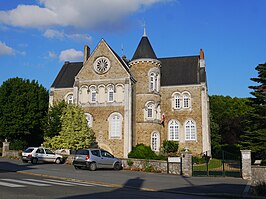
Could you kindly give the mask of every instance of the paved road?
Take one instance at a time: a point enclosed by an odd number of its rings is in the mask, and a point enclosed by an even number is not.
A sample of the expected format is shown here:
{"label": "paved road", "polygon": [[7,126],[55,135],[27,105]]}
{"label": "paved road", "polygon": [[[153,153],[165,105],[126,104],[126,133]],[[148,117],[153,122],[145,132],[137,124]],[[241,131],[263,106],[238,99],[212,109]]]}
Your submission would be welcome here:
{"label": "paved road", "polygon": [[193,197],[194,196],[214,196],[212,197],[221,196],[226,196],[237,197],[242,195],[246,189],[247,182],[240,178],[218,177],[186,177],[171,175],[128,171],[98,170],[94,172],[86,170],[75,170],[71,165],[39,164],[33,165],[29,163],[25,164],[20,161],[0,158],[0,169],[7,171],[14,171],[18,174],[29,174],[45,178],[54,177],[60,180],[70,180],[74,179],[82,182],[103,185],[113,188],[112,193],[114,195],[118,192],[122,192],[126,189],[133,190],[138,190],[144,193],[148,192],[150,195],[152,192],[157,193],[171,194],[169,193],[182,194]]}

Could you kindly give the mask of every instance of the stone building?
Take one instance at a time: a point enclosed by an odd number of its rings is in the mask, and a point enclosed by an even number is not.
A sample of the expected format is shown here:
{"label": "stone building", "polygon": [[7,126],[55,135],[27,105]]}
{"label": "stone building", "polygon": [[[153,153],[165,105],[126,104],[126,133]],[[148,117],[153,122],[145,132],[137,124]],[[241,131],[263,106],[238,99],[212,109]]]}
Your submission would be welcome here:
{"label": "stone building", "polygon": [[83,108],[88,121],[88,125],[92,128],[95,133],[99,147],[106,149],[118,157],[126,157],[135,145],[141,143],[151,146],[152,150],[159,152],[164,140],[171,140],[179,142],[179,150],[188,149],[194,154],[201,154],[211,150],[210,143],[208,93],[205,68],[204,53],[200,49],[200,54],[196,56],[175,57],[167,58],[157,58],[146,34],[145,31],[131,60],[118,56],[116,52],[102,39],[92,53],[86,44],[84,48],[84,62],[65,62],[56,78],[51,86],[49,102],[51,106],[57,101],[65,100],[66,102],[77,104]]}

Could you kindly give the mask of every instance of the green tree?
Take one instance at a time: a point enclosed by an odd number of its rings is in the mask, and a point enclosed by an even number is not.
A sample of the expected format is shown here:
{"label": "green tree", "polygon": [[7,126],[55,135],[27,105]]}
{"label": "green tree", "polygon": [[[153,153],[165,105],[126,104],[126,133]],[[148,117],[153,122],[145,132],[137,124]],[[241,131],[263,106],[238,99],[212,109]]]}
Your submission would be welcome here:
{"label": "green tree", "polygon": [[61,126],[62,126],[60,118],[61,118],[64,108],[68,105],[64,102],[66,101],[60,101],[49,108],[47,119],[45,122],[45,130],[44,135],[45,137],[49,137],[51,138],[58,135],[61,130]]}
{"label": "green tree", "polygon": [[[239,144],[240,140],[240,136],[243,134],[245,125],[244,121],[250,108],[246,103],[249,100],[245,98],[232,98],[228,96],[219,96],[215,95],[210,97],[210,115],[211,125],[210,123],[211,130],[212,150],[214,152],[221,149],[227,145],[235,145]],[[233,147],[228,147],[231,148]]]}
{"label": "green tree", "polygon": [[266,63],[260,64],[255,68],[258,72],[258,78],[252,78],[250,79],[258,84],[254,86],[249,86],[249,88],[253,90],[249,93],[254,96],[249,99],[248,105],[252,108],[248,114],[247,127],[245,134],[241,137],[242,141],[241,144],[243,148],[252,150],[253,154],[254,154],[255,158],[259,158],[266,159]]}
{"label": "green tree", "polygon": [[51,138],[47,137],[45,139],[44,145],[50,147],[54,149],[74,149],[74,150],[82,148],[87,148],[94,144],[95,142],[95,137],[93,132],[91,128],[88,127],[87,121],[84,113],[82,109],[78,106],[70,104],[65,107],[67,108],[64,108],[63,113],[61,117],[62,128],[58,135]]}
{"label": "green tree", "polygon": [[39,145],[43,140],[43,126],[42,126],[44,118],[46,118],[47,114],[48,106],[48,101],[49,97],[48,92],[42,85],[39,85],[37,81],[33,80],[31,81],[16,77],[9,79],[2,84],[0,88],[0,138],[2,139],[6,138],[14,143],[14,142],[21,143],[21,145]]}

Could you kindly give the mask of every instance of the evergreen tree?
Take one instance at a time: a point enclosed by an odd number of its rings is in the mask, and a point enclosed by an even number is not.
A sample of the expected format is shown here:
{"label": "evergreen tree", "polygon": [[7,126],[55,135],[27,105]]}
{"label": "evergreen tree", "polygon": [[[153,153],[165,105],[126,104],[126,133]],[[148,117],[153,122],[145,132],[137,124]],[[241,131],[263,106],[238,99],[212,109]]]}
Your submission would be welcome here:
{"label": "evergreen tree", "polygon": [[19,142],[23,145],[21,149],[27,145],[39,145],[43,140],[43,132],[42,123],[44,119],[47,115],[48,105],[48,91],[41,85],[36,81],[25,80],[17,77],[9,79],[2,84],[0,88],[0,138],[3,139],[7,138],[12,143]]}
{"label": "evergreen tree", "polygon": [[252,78],[250,79],[258,84],[254,86],[249,86],[253,91],[249,93],[255,97],[249,98],[248,105],[252,108],[248,115],[247,126],[248,127],[245,132],[245,134],[241,137],[242,139],[241,145],[246,149],[250,149],[256,157],[254,158],[259,158],[266,159],[266,63],[260,64],[255,68],[258,72],[258,78]]}
{"label": "evergreen tree", "polygon": [[95,139],[94,134],[91,128],[88,127],[88,124],[84,113],[82,109],[78,106],[70,104],[65,108],[61,117],[61,122],[62,126],[61,130],[58,135],[51,138],[47,137],[45,141],[44,145],[50,147],[54,149],[74,149],[87,148],[91,146],[91,145],[95,143]]}

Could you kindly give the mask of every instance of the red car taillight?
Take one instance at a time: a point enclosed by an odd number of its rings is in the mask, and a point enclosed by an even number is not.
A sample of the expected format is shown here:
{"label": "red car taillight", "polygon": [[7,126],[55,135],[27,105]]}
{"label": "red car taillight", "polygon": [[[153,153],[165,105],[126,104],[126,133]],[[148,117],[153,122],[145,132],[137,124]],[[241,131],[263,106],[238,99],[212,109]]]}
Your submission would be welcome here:
{"label": "red car taillight", "polygon": [[90,155],[88,154],[85,159],[86,160],[88,160],[90,157]]}
{"label": "red car taillight", "polygon": [[29,154],[28,157],[32,157],[32,154]]}

